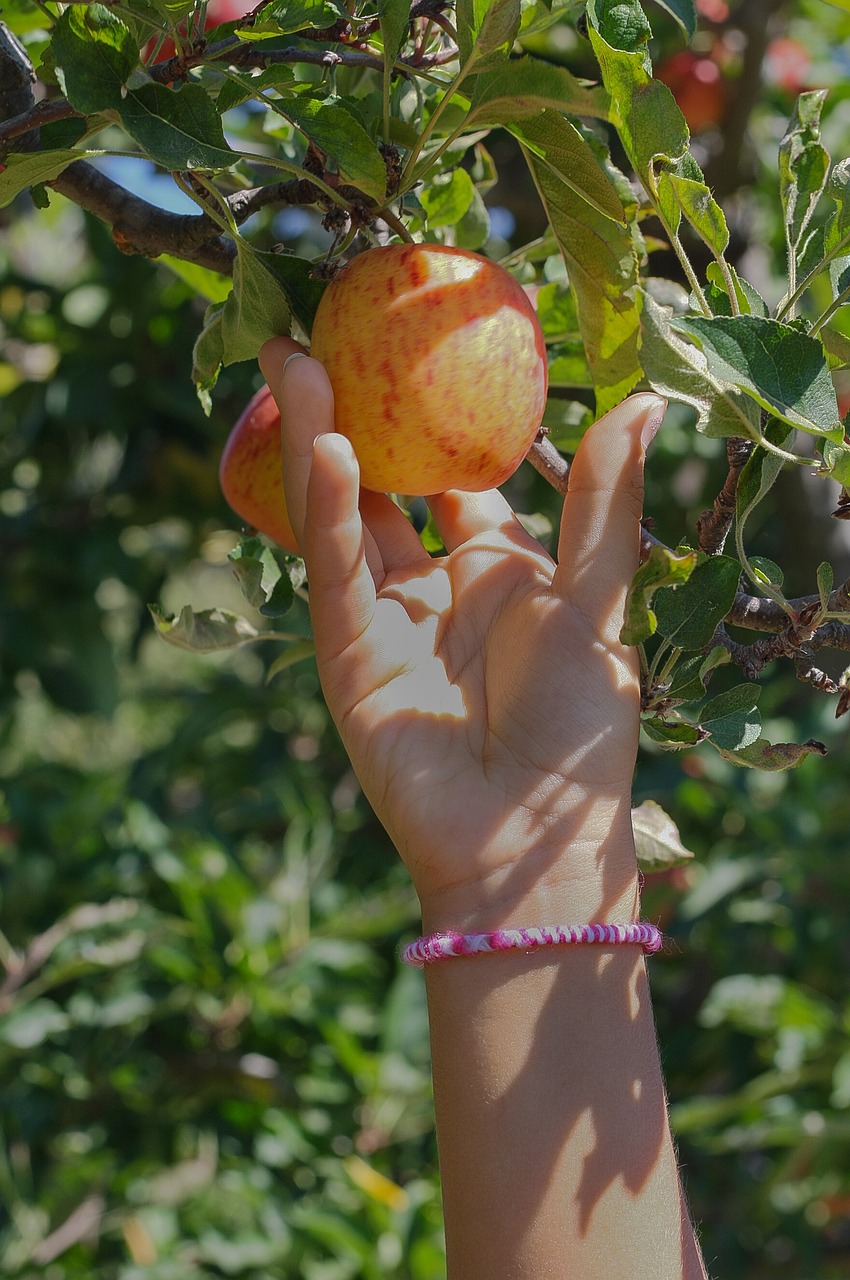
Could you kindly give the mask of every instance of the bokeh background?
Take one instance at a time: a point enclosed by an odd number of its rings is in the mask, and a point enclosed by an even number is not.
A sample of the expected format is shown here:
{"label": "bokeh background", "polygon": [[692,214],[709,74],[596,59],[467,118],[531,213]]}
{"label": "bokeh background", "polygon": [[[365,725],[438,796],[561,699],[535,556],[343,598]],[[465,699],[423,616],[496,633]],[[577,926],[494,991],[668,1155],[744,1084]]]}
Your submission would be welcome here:
{"label": "bokeh background", "polygon": [[[45,210],[20,199],[0,221],[0,663],[0,1274],[28,1280],[355,1280],[436,1280],[444,1271],[422,977],[398,964],[397,942],[417,929],[416,900],[342,753],[308,660],[268,677],[279,648],[269,641],[205,657],[176,650],[157,637],[146,605],[231,608],[268,627],[244,602],[226,557],[239,532],[217,489],[217,459],[230,426],[261,379],[248,364],[225,370],[206,419],[190,382],[191,352],[204,310],[192,287],[164,265],[120,255],[105,228],[56,195]],[[785,775],[737,770],[709,751],[677,756],[641,749],[634,798],[661,801],[696,854],[693,865],[647,879],[644,906],[670,939],[651,967],[659,1034],[688,1194],[713,1276],[741,1279],[845,1280],[850,1271],[850,761],[845,723],[833,721],[833,704],[773,666],[760,704],[770,738],[820,738],[831,750]],[[776,149],[799,89],[829,88],[823,133],[835,160],[850,154],[850,11],[818,0],[701,0],[700,34],[689,52],[661,11],[652,9],[655,62],[689,116],[698,157],[723,198],[741,271],[775,299],[783,266]],[[816,564],[830,558],[840,579],[850,573],[848,526],[829,518],[834,497],[797,475],[785,477],[763,511],[758,551],[783,563],[790,593],[812,591]],[[725,475],[721,443],[696,437],[685,414],[671,413],[648,464],[647,510],[668,543],[685,536]],[[490,194],[496,254],[541,232],[541,214],[509,141],[492,139],[502,179]],[[302,210],[255,223],[256,240],[320,251],[323,233]],[[509,490],[519,510],[556,520],[555,501],[532,470],[522,470]],[[590,58],[571,29],[555,28],[534,49],[592,75]],[[125,165],[120,176],[150,198],[173,203],[175,190],[140,164]],[[308,630],[297,609],[285,625]]]}

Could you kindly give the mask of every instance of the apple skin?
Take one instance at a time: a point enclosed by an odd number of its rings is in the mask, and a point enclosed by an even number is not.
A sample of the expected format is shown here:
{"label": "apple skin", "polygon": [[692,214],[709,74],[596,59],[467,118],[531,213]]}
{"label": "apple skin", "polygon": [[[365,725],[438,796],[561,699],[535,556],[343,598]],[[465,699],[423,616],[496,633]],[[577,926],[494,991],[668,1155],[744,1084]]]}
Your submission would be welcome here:
{"label": "apple skin", "polygon": [[231,430],[220,460],[219,473],[220,485],[225,498],[236,514],[292,554],[301,554],[288,517],[281,471],[280,413],[270,390],[265,384],[253,397]]}
{"label": "apple skin", "polygon": [[448,246],[406,243],[371,249],[351,261],[330,284],[321,298],[313,326],[311,354],[326,367],[334,392],[336,428],[350,439],[359,462],[365,489],[425,496],[453,488],[476,492],[501,485],[519,466],[539,430],[547,394],[547,363],[544,339],[534,308],[519,283],[502,267],[476,253]]}

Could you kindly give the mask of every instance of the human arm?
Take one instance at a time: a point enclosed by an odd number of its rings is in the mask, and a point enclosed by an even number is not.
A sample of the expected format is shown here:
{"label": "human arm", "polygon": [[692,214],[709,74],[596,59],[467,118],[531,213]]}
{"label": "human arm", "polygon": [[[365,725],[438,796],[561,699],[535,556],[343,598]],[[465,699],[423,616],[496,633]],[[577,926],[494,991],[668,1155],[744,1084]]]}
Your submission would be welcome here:
{"label": "human arm", "polygon": [[[638,884],[630,817],[630,790],[637,744],[639,694],[635,655],[618,644],[626,587],[637,562],[644,430],[657,426],[664,403],[652,395],[634,397],[590,430],[573,464],[556,567],[498,494],[444,494],[429,500],[449,555],[430,558],[402,513],[385,496],[359,492],[356,463],[346,441],[333,433],[333,399],[322,367],[308,359],[282,363],[296,345],[280,338],[264,348],[260,364],[283,413],[286,502],[306,560],[318,664],[324,692],[361,783],[410,871],[421,902],[424,929],[481,932],[501,927],[634,920],[638,912]],[[426,969],[436,1109],[450,1280],[522,1280],[533,1275],[565,1280],[617,1276],[698,1279],[705,1275],[682,1202],[642,956],[636,947],[593,947],[554,948],[438,962]]]}

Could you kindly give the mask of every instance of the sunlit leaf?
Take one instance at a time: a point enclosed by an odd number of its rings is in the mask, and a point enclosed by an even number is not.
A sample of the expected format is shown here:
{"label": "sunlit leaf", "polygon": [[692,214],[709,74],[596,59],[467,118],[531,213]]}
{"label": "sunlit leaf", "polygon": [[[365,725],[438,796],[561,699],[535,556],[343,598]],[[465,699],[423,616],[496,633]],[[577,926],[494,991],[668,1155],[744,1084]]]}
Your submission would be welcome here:
{"label": "sunlit leaf", "polygon": [[207,91],[198,83],[187,83],[176,89],[157,83],[149,83],[130,90],[121,99],[117,109],[122,123],[130,135],[153,161],[168,170],[217,170],[231,167],[237,158],[224,137],[221,119]]}
{"label": "sunlit leaf", "polygon": [[682,842],[678,826],[658,803],[651,799],[632,809],[632,823],[639,868],[645,872],[653,872],[685,864],[695,856]]}
{"label": "sunlit leaf", "polygon": [[94,4],[68,6],[57,22],[53,34],[52,54],[62,87],[71,105],[85,115],[122,107],[122,92],[138,61],[138,46],[128,27],[107,6]]}
{"label": "sunlit leaf", "polygon": [[196,611],[189,606],[184,606],[176,617],[166,613],[158,606],[151,603],[148,607],[159,635],[174,646],[198,653],[209,653],[261,640],[292,640],[297,638],[288,634],[271,631],[259,631],[246,619],[228,610],[218,608]]}
{"label": "sunlit leaf", "polygon": [[709,436],[760,438],[760,415],[757,405],[730,382],[718,376],[709,366],[708,360],[700,348],[683,340],[673,328],[676,318],[671,309],[659,306],[648,292],[642,295],[640,359],[649,382],[658,393],[690,405],[697,410],[697,429]]}
{"label": "sunlit leaf", "polygon": [[623,644],[634,645],[641,644],[653,634],[657,627],[657,616],[650,605],[657,590],[665,586],[686,583],[696,566],[696,553],[679,556],[663,546],[653,546],[646,559],[637,570],[629,587],[624,614],[624,623],[620,633],[620,639]]}
{"label": "sunlit leaf", "polygon": [[739,389],[781,420],[813,434],[834,436],[843,440],[843,430],[840,425],[835,390],[821,343],[794,327],[756,315],[706,317],[675,317],[671,322],[675,328],[693,336],[700,345],[713,378]]}

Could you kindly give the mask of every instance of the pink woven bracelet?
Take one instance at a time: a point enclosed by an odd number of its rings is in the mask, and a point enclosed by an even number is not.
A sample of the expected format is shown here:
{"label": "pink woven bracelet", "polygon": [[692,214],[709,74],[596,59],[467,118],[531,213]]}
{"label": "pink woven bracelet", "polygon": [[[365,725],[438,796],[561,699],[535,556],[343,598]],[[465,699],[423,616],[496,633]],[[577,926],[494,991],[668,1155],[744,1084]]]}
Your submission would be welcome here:
{"label": "pink woven bracelet", "polygon": [[418,967],[448,958],[515,949],[528,950],[544,946],[586,944],[621,945],[631,944],[640,945],[647,955],[659,951],[663,941],[661,933],[654,925],[647,923],[621,924],[588,924],[576,926],[558,926],[499,930],[491,933],[463,935],[452,931],[422,937],[402,948],[401,957],[406,964]]}

